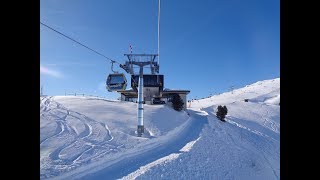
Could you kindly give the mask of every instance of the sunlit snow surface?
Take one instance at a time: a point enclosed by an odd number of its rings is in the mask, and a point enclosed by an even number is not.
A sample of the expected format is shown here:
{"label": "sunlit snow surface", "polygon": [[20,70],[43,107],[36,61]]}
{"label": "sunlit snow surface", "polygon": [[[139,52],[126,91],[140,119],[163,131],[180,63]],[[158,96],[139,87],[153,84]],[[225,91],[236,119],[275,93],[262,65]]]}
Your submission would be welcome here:
{"label": "sunlit snow surface", "polygon": [[[280,78],[258,82],[248,86],[208,98],[194,101],[188,104],[188,111],[177,112],[167,105],[145,105],[144,120],[146,131],[143,137],[137,137],[135,131],[137,127],[137,104],[130,102],[123,102],[87,97],[61,96],[40,96],[40,179],[168,179],[280,179]],[[216,110],[218,105],[225,105],[229,108],[225,123],[215,117]],[[248,102],[243,101],[248,98]]]}

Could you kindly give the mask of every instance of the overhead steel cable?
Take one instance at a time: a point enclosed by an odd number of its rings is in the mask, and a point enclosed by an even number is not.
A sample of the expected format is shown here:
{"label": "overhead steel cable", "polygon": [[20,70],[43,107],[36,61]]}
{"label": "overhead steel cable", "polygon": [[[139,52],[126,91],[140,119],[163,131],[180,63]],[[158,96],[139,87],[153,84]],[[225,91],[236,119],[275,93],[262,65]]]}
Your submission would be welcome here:
{"label": "overhead steel cable", "polygon": [[160,64],[160,0],[158,0],[158,64]]}
{"label": "overhead steel cable", "polygon": [[[40,21],[40,24],[48,28],[61,35],[67,38],[88,49],[105,58],[111,61],[112,64],[115,63],[121,64],[120,63],[104,55],[89,47],[68,36],[49,26],[45,24]],[[132,80],[136,83],[134,79],[131,77]]]}
{"label": "overhead steel cable", "polygon": [[51,27],[45,24],[40,21],[40,24],[48,28],[61,35],[67,38],[88,49],[101,56],[111,61],[112,62],[120,64],[120,63],[106,56],[91,48],[70,37],[66,35]]}

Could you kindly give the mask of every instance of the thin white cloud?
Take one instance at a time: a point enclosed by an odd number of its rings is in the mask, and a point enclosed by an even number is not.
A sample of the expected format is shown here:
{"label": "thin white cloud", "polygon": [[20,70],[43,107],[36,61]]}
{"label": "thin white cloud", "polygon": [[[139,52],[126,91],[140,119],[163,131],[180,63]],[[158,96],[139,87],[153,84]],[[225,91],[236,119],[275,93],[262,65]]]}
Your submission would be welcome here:
{"label": "thin white cloud", "polygon": [[49,69],[46,67],[40,65],[40,73],[43,74],[51,76],[58,78],[60,78],[64,76],[59,72],[51,69]]}

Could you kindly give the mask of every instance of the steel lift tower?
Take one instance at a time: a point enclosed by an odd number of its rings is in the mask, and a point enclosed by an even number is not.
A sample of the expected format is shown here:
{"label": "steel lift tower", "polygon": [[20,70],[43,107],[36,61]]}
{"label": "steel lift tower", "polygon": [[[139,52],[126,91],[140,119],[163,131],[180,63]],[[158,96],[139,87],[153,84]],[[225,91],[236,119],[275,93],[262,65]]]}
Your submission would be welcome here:
{"label": "steel lift tower", "polygon": [[159,55],[157,54],[123,54],[128,57],[128,61],[126,61],[124,65],[120,64],[120,67],[124,69],[129,74],[133,75],[135,74],[134,70],[134,66],[138,66],[139,67],[139,71],[137,74],[139,75],[138,88],[138,120],[137,133],[140,138],[143,133],[144,133],[144,129],[143,114],[144,110],[143,106],[144,102],[143,97],[143,84],[144,86],[143,79],[143,74],[144,74],[143,70],[144,66],[150,66],[151,74],[155,75],[159,73],[159,66],[158,62],[155,61],[155,58]]}

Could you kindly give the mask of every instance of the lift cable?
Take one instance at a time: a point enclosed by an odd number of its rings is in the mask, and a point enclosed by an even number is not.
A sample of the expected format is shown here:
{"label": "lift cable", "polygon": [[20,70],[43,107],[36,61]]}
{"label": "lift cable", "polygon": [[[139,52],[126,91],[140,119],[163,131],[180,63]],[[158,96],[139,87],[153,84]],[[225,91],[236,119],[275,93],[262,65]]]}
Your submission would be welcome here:
{"label": "lift cable", "polygon": [[106,56],[91,48],[70,37],[66,35],[51,27],[45,24],[40,21],[40,24],[48,28],[61,35],[71,40],[84,47],[103,57],[109,60],[113,63],[117,63],[120,64],[120,63]]}
{"label": "lift cable", "polygon": [[[113,63],[117,63],[120,64],[120,63],[102,54],[91,48],[90,48],[87,46],[68,36],[49,26],[45,24],[40,21],[40,24],[48,28],[61,35],[71,40],[84,47],[90,50],[103,57],[111,61],[112,65],[113,68]],[[131,76],[131,78],[134,82],[135,83],[136,83],[134,79]],[[112,67],[112,70],[114,73],[113,69]]]}
{"label": "lift cable", "polygon": [[158,64],[160,64],[160,0],[158,0]]}

